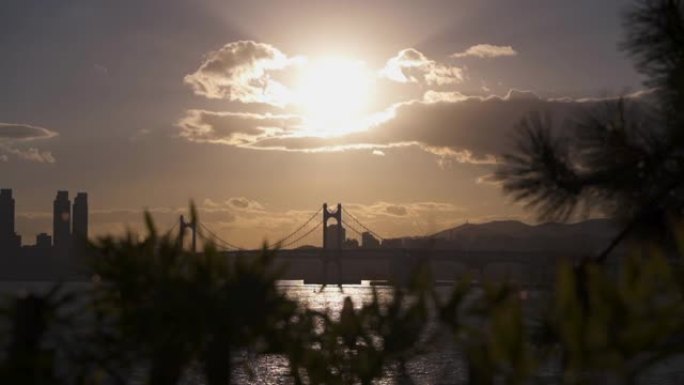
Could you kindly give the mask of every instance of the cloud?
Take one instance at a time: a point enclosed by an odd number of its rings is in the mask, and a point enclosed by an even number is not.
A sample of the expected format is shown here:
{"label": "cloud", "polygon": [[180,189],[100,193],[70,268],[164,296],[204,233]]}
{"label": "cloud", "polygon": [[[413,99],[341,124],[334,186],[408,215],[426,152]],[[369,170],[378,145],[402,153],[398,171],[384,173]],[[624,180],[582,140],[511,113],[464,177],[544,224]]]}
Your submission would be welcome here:
{"label": "cloud", "polygon": [[24,124],[4,123],[0,123],[0,161],[9,161],[10,155],[25,160],[43,163],[54,163],[55,159],[51,152],[40,150],[34,147],[27,147],[28,144],[37,141],[52,139],[58,135],[56,132],[45,128]]}
{"label": "cloud", "polygon": [[244,197],[236,197],[228,200],[227,203],[233,208],[240,210],[244,210],[263,211],[264,207],[258,202]]}
{"label": "cloud", "polygon": [[0,140],[17,141],[29,141],[45,139],[49,139],[57,136],[57,133],[45,128],[24,124],[0,123]]}
{"label": "cloud", "polygon": [[[180,137],[191,142],[219,144],[247,149],[314,153],[363,150],[382,157],[389,148],[417,147],[436,156],[441,167],[455,163],[478,164],[495,164],[501,154],[511,148],[513,128],[531,112],[547,113],[563,128],[568,120],[603,103],[606,99],[542,98],[530,91],[512,89],[504,96],[469,96],[453,88],[464,79],[463,69],[438,62],[413,48],[404,49],[388,60],[377,75],[395,82],[415,84],[409,96],[398,93],[397,102],[360,118],[341,130],[322,132],[307,126],[309,122],[286,83],[282,74],[292,66],[297,66],[297,70],[306,70],[307,59],[303,56],[289,57],[271,45],[252,41],[231,42],[207,55],[197,71],[185,77],[185,82],[191,85],[197,94],[213,98],[221,98],[248,103],[266,103],[257,110],[213,111],[189,108],[177,123]],[[451,56],[495,57],[516,55],[513,47],[479,44]],[[389,82],[376,82],[376,86],[389,87],[396,91],[396,85]],[[641,92],[626,97],[640,98],[650,92]],[[285,107],[271,113],[273,106]]]}
{"label": "cloud", "polygon": [[294,115],[280,115],[237,112],[215,112],[203,110],[187,110],[185,116],[177,124],[181,130],[179,136],[193,142],[223,144],[241,147],[247,147],[269,138],[286,136],[291,134],[301,122],[301,118]]}
{"label": "cloud", "polygon": [[468,48],[467,50],[450,55],[450,57],[455,58],[471,57],[484,58],[490,58],[506,56],[516,56],[518,53],[510,46],[500,46],[488,44],[478,44]]}
{"label": "cloud", "polygon": [[406,208],[402,206],[396,205],[391,205],[386,207],[386,212],[392,215],[397,216],[406,216],[408,212]]}
{"label": "cloud", "polygon": [[517,123],[531,111],[548,112],[559,120],[571,115],[587,104],[544,100],[526,92],[511,91],[506,97],[446,97],[400,103],[392,107],[392,118],[371,127],[366,131],[352,133],[334,138],[275,136],[263,139],[253,145],[265,149],[284,149],[292,151],[335,151],[359,149],[380,149],[396,147],[417,146],[444,159],[448,159],[459,163],[488,164],[496,162],[496,157],[509,148],[512,130]]}
{"label": "cloud", "polygon": [[[366,226],[378,233],[381,237],[388,238],[402,236],[427,235],[453,226],[463,220],[467,210],[460,206],[447,202],[387,202],[382,201],[369,204],[355,203],[344,203],[345,210]],[[347,229],[348,236],[358,236],[355,232]],[[351,225],[355,221],[348,221]],[[361,232],[363,229],[357,228]]]}
{"label": "cloud", "polygon": [[459,92],[452,91],[448,92],[442,92],[431,90],[429,90],[424,93],[423,97],[423,101],[428,103],[447,102],[458,102],[467,100],[469,97]]}
{"label": "cloud", "polygon": [[476,179],[476,183],[478,184],[485,185],[500,186],[500,181],[495,177],[496,176],[492,173],[480,176]]}
{"label": "cloud", "polygon": [[[8,154],[13,155],[21,159],[41,163],[55,163],[55,159],[51,152],[47,151],[42,151],[36,148],[31,147],[26,149],[14,148],[8,145],[0,143],[0,151],[4,151]],[[5,159],[9,159],[6,156]]]}
{"label": "cloud", "polygon": [[528,91],[510,90],[506,96],[466,96],[457,92],[427,93],[423,99],[396,104],[387,110],[387,118],[364,130],[331,137],[306,135],[296,132],[297,119],[293,117],[254,114],[220,113],[192,110],[180,125],[183,131],[180,136],[195,141],[225,144],[252,149],[309,152],[326,152],[360,150],[380,151],[390,148],[416,146],[439,157],[441,166],[452,162],[472,164],[496,164],[498,156],[512,148],[514,127],[531,112],[548,113],[560,129],[566,128],[569,121],[604,104],[606,100],[543,99]]}
{"label": "cloud", "polygon": [[423,83],[429,85],[444,85],[460,83],[463,79],[463,70],[458,67],[442,64],[430,59],[418,50],[412,48],[408,48],[401,51],[395,56],[389,59],[384,68],[379,72],[383,77],[401,83]]}
{"label": "cloud", "polygon": [[279,106],[283,106],[289,102],[289,91],[283,84],[274,79],[273,74],[283,70],[298,62],[298,58],[289,58],[279,50],[271,45],[252,41],[238,41],[226,44],[221,48],[208,54],[198,69],[193,73],[185,76],[184,81],[191,86],[195,94],[216,99],[225,99],[247,103],[262,103]]}

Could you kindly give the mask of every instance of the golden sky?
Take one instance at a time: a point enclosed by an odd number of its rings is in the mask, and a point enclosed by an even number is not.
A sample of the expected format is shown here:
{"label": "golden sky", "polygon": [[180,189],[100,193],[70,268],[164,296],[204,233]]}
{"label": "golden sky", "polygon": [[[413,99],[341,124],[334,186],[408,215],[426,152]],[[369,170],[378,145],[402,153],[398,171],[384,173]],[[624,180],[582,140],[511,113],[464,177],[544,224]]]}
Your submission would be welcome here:
{"label": "golden sky", "polygon": [[326,202],[341,203],[385,236],[424,235],[465,222],[503,218],[532,219],[504,196],[489,177],[502,153],[510,149],[514,124],[531,111],[549,113],[562,131],[569,119],[621,94],[638,99],[646,94],[631,64],[617,48],[621,38],[620,15],[628,0],[556,2],[538,0],[504,1],[243,1],[126,1],[82,0],[50,3],[10,0],[0,13],[0,163],[0,186],[15,189],[19,231],[30,244],[38,231],[50,232],[51,203],[57,189],[90,192],[93,233],[98,234],[139,226],[141,209],[149,209],[168,227],[192,198],[206,223],[225,238],[249,247],[284,235]]}

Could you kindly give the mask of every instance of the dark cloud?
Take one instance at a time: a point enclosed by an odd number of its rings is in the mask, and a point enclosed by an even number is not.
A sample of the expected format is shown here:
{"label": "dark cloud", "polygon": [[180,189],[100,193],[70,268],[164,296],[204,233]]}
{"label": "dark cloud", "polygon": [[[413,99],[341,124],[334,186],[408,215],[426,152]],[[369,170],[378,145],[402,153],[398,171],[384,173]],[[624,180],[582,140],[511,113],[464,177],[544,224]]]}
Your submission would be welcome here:
{"label": "dark cloud", "polygon": [[242,209],[249,207],[249,202],[247,199],[243,198],[234,198],[230,200],[230,203],[234,206],[240,208],[244,208]]}
{"label": "dark cloud", "polygon": [[301,123],[301,119],[292,115],[279,115],[236,112],[215,112],[200,110],[188,110],[185,117],[177,124],[181,129],[180,136],[190,141],[197,142],[218,143],[239,146],[247,146],[258,141],[271,137],[284,135],[295,129],[297,125]]}
{"label": "dark cloud", "polygon": [[[428,92],[423,100],[400,103],[391,108],[390,118],[366,130],[333,137],[306,136],[293,134],[291,122],[297,119],[265,115],[203,112],[190,114],[193,124],[181,123],[185,131],[181,135],[193,140],[228,144],[256,149],[313,152],[417,146],[433,154],[462,163],[495,163],[498,156],[509,149],[512,143],[513,130],[523,118],[534,112],[548,114],[560,129],[566,128],[571,121],[605,104],[607,99],[544,99],[528,91],[511,90],[505,97],[469,97],[456,92]],[[627,98],[641,98],[645,93],[637,93]],[[267,126],[272,129],[267,133],[263,128]]]}
{"label": "dark cloud", "polygon": [[532,93],[513,91],[507,97],[464,97],[460,95],[443,95],[441,100],[405,102],[394,107],[394,117],[366,131],[354,133],[335,138],[295,138],[275,137],[262,140],[255,145],[262,147],[306,151],[393,147],[415,145],[439,156],[452,158],[462,163],[492,163],[495,157],[510,147],[512,130],[528,113],[535,112],[547,113],[557,121],[562,122],[584,110],[597,106],[595,102],[555,101],[540,99]]}

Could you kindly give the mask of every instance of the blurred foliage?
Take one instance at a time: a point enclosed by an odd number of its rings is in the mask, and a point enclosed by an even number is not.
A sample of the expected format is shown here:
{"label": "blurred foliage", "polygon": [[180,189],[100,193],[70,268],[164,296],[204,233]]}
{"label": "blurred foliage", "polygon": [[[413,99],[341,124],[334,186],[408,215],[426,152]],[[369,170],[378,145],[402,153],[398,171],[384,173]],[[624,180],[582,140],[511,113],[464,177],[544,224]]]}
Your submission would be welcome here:
{"label": "blurred foliage", "polygon": [[570,127],[556,127],[551,117],[534,111],[519,124],[518,142],[513,151],[505,155],[496,173],[506,193],[535,211],[542,220],[565,220],[594,213],[611,218],[622,224],[624,229],[607,251],[600,256],[601,261],[624,238],[639,238],[661,242],[671,240],[671,223],[682,221],[684,214],[684,91],[684,3],[680,0],[637,0],[625,15],[626,38],[621,47],[636,61],[636,67],[646,78],[646,84],[653,89],[623,98],[605,100],[604,107],[575,117],[567,123]]}
{"label": "blurred foliage", "polygon": [[266,351],[272,348],[269,344],[270,336],[278,333],[297,306],[276,288],[279,271],[271,264],[274,254],[265,246],[259,258],[252,260],[238,257],[234,262],[221,256],[210,241],[201,253],[194,254],[183,249],[183,236],[158,235],[151,218],[147,216],[149,236],[141,242],[131,233],[122,239],[109,237],[99,240],[93,247],[92,269],[98,280],[92,291],[92,307],[102,324],[99,328],[104,334],[102,349],[114,349],[129,355],[115,354],[129,360],[119,363],[123,368],[141,360],[149,365],[148,374],[149,384],[176,384],[191,363],[200,363],[208,385],[229,383],[231,374],[231,357],[236,350],[249,347]]}
{"label": "blurred foliage", "polygon": [[588,260],[579,266],[563,264],[559,268],[553,295],[534,314],[529,312],[525,291],[512,285],[487,283],[477,287],[465,278],[446,295],[438,293],[430,278],[428,266],[421,266],[406,285],[393,287],[389,296],[380,296],[374,287],[371,301],[356,304],[347,296],[338,312],[313,310],[286,297],[276,284],[281,270],[273,264],[276,252],[265,247],[259,257],[252,259],[223,257],[210,243],[199,254],[183,250],[182,236],[159,235],[148,217],[148,236],[140,240],[131,233],[119,238],[104,237],[92,245],[92,271],[97,274],[88,289],[72,293],[58,287],[43,295],[33,294],[10,299],[2,314],[7,323],[4,354],[0,355],[0,384],[180,384],[188,373],[199,369],[206,384],[232,384],[236,354],[246,351],[258,355],[280,355],[289,362],[289,378],[296,384],[372,384],[385,377],[402,384],[414,383],[407,368],[412,359],[435,350],[435,345],[450,339],[452,349],[461,352],[459,367],[466,370],[464,384],[526,384],[534,382],[568,384],[633,383],[660,362],[684,354],[684,270],[654,248],[629,257],[617,274]]}
{"label": "blurred foliage", "polygon": [[666,258],[653,251],[648,257],[633,256],[626,261],[617,279],[611,278],[604,269],[595,264],[585,265],[587,286],[586,295],[577,289],[580,284],[578,276],[570,266],[563,266],[560,270],[553,307],[550,311],[550,323],[561,347],[567,379],[578,382],[586,372],[612,373],[618,377],[632,378],[650,367],[653,363],[684,352],[684,348],[681,344],[684,333],[684,305],[682,301],[681,270],[672,268]]}

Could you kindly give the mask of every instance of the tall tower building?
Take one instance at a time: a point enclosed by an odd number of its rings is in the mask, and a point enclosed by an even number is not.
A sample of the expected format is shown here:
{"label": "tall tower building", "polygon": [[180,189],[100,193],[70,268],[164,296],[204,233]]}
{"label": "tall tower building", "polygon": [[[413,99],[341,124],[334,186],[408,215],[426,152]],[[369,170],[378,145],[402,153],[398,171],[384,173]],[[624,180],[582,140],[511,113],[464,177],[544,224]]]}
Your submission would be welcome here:
{"label": "tall tower building", "polygon": [[20,247],[20,239],[15,232],[15,202],[13,198],[11,189],[0,189],[0,251]]}
{"label": "tall tower building", "polygon": [[82,241],[87,240],[88,236],[88,198],[87,193],[79,192],[74,199],[72,219],[72,235],[75,241]]}
{"label": "tall tower building", "polygon": [[58,191],[56,198],[53,204],[53,244],[55,248],[66,249],[70,247],[71,243],[71,203],[69,200],[67,191]]}

